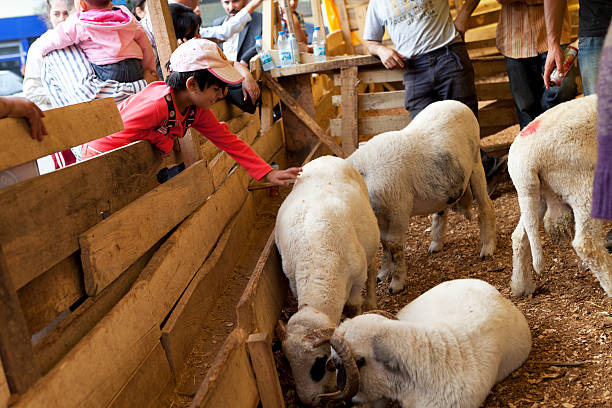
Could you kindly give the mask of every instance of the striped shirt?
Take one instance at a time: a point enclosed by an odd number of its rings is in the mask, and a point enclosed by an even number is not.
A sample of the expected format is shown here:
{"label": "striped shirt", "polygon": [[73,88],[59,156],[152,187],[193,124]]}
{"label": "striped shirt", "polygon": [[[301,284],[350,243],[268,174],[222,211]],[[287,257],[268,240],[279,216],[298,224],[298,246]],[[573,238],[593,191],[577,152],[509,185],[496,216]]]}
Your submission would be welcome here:
{"label": "striped shirt", "polygon": [[[501,5],[500,15],[497,27],[496,40],[497,47],[503,56],[517,59],[535,57],[539,54],[547,52],[547,41],[544,14],[543,0],[525,0]],[[568,44],[571,40],[571,27],[569,18],[569,14],[566,7],[562,28],[561,44]]]}
{"label": "striped shirt", "polygon": [[130,83],[122,83],[110,80],[102,81],[96,77],[92,68],[84,53],[75,45],[52,52],[43,59],[41,74],[43,85],[47,87],[52,106],[55,108],[108,97],[113,97],[118,103],[139,92],[146,87],[146,82],[142,80]]}

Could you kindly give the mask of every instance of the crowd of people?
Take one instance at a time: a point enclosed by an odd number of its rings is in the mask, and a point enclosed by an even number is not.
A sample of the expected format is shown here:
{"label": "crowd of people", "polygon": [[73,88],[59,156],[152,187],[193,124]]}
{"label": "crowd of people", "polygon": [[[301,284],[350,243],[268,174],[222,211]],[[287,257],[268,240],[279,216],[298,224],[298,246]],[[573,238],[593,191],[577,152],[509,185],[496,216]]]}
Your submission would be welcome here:
{"label": "crowd of people", "polygon": [[[226,15],[215,20],[212,27],[201,27],[199,0],[169,0],[172,19],[179,44],[170,61],[171,74],[162,82],[154,35],[145,0],[135,1],[133,13],[122,6],[113,6],[109,0],[75,0],[73,5],[67,0],[46,0],[51,29],[31,45],[25,72],[24,95],[43,109],[62,106],[102,97],[115,97],[126,127],[121,132],[87,144],[74,153],[74,160],[90,157],[137,140],[148,140],[166,154],[172,146],[173,140],[192,126],[228,152],[256,178],[268,177],[272,182],[282,184],[297,176],[299,169],[274,171],[211,114],[208,108],[218,99],[238,90],[244,101],[256,104],[260,94],[260,87],[249,72],[248,62],[256,54],[254,38],[262,33],[262,15],[255,10],[263,0],[220,0]],[[480,0],[467,0],[453,21],[447,0],[431,0],[412,7],[410,2],[393,2],[389,0],[370,0],[367,10],[363,38],[367,50],[380,58],[386,69],[404,69],[405,107],[413,117],[433,101],[452,99],[465,103],[478,116],[478,107],[473,69],[464,39],[469,19]],[[555,0],[498,0],[501,6],[496,38],[497,47],[504,58],[520,127],[524,127],[545,110],[577,96],[576,68],[563,72],[563,50],[570,43],[571,29],[566,1]],[[612,16],[612,4],[607,0],[580,0],[578,41],[579,45],[578,64],[584,95],[595,93],[599,75],[599,162],[595,180],[594,215],[612,218],[612,199],[608,199],[612,166],[608,158],[612,149],[610,123],[610,45],[604,41]],[[492,192],[495,175],[505,171],[505,158],[490,157],[480,152]],[[284,22],[292,17],[299,41],[308,41],[295,0],[291,4],[291,17],[280,15]],[[44,133],[36,119],[42,112],[28,113],[34,138],[40,139]],[[562,82],[554,86],[549,80],[554,67],[565,75]],[[390,36],[393,48],[382,43],[385,32]],[[29,111],[20,100],[15,112]]]}

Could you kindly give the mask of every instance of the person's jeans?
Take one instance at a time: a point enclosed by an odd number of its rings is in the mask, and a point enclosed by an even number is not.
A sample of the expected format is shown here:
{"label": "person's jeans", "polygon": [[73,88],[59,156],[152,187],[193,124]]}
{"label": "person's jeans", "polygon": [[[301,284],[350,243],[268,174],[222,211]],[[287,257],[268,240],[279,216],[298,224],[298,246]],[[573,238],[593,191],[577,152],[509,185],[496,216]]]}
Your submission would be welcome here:
{"label": "person's jeans", "polygon": [[99,79],[103,81],[112,80],[119,82],[134,82],[143,79],[143,73],[142,60],[134,58],[128,58],[130,59],[125,59],[116,63],[101,65],[91,64],[94,71]]}
{"label": "person's jeans", "polygon": [[598,70],[600,57],[604,42],[605,37],[580,37],[579,40],[578,65],[579,65],[582,82],[583,91],[585,96],[596,93],[597,80],[598,76]]}
{"label": "person's jeans", "polygon": [[405,61],[404,85],[405,89],[405,107],[413,118],[428,105],[434,102],[444,100],[455,100],[465,103],[477,116],[478,106],[474,80],[474,70],[464,42],[449,45],[423,55]]}
{"label": "person's jeans", "polygon": [[560,86],[552,86],[548,89],[545,88],[543,77],[544,68],[547,52],[534,57],[517,59],[505,57],[506,66],[511,89],[517,112],[520,128],[522,129],[540,114],[558,104],[572,99],[576,96],[577,88],[575,80],[575,67],[572,68],[563,80]]}

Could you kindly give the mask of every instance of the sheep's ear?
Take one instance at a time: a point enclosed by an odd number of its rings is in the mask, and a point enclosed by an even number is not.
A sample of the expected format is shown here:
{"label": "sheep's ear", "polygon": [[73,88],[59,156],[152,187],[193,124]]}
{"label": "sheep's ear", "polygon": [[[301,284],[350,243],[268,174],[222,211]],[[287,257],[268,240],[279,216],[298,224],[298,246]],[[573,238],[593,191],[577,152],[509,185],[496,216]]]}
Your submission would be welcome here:
{"label": "sheep's ear", "polygon": [[397,349],[392,346],[391,342],[386,341],[388,337],[380,335],[377,335],[372,337],[371,343],[374,359],[380,363],[389,371],[397,374],[401,372],[403,367],[402,362],[398,359],[399,354]]}
{"label": "sheep's ear", "polygon": [[313,347],[317,347],[325,343],[329,342],[330,337],[333,335],[335,328],[322,328],[320,329],[316,329],[307,333],[303,338],[302,341],[309,344]]}
{"label": "sheep's ear", "polygon": [[280,320],[279,320],[277,324],[275,332],[280,341],[283,342],[287,339],[287,333],[285,324]]}

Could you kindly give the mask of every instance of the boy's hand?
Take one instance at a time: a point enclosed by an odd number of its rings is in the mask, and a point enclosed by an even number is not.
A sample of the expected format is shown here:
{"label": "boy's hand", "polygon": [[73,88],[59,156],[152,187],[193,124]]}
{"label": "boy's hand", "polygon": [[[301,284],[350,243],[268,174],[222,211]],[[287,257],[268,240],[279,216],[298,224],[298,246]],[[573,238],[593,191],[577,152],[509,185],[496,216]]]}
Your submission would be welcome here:
{"label": "boy's hand", "polygon": [[159,78],[156,71],[155,70],[147,69],[145,69],[143,74],[143,78],[147,83],[148,84],[159,80]]}
{"label": "boy's hand", "polygon": [[2,99],[6,104],[6,116],[14,118],[24,118],[29,122],[31,129],[31,137],[36,140],[42,141],[44,136],[48,134],[42,120],[45,115],[36,104],[24,98],[18,97],[8,97]]}
{"label": "boy's hand", "polygon": [[302,170],[302,167],[294,167],[284,170],[273,170],[267,174],[266,174],[265,178],[270,182],[276,185],[284,186],[288,186],[290,184],[289,181],[297,179]]}

